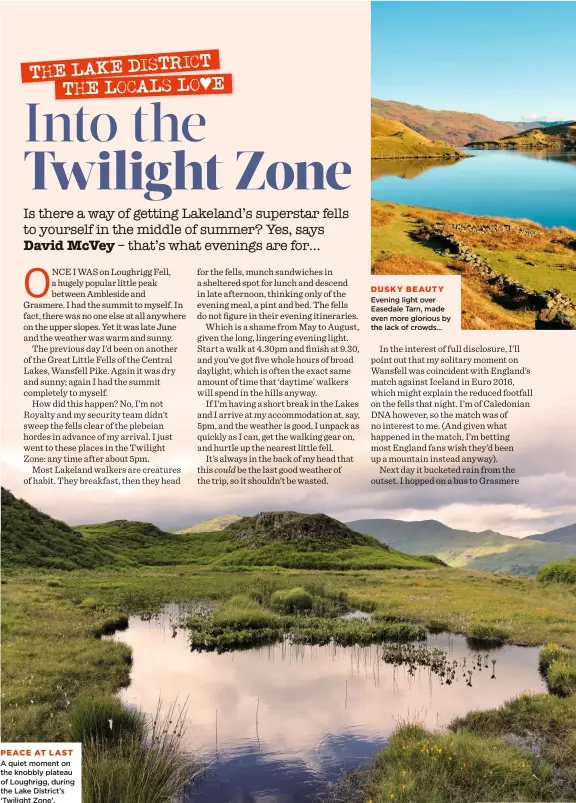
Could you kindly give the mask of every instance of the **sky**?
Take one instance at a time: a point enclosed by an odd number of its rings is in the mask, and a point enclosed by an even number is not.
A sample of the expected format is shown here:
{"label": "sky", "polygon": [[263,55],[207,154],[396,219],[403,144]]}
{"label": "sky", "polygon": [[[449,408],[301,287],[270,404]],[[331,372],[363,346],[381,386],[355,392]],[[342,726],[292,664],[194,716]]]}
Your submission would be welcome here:
{"label": "sky", "polygon": [[379,99],[394,100],[434,109],[476,112],[501,121],[576,119],[576,59],[573,54],[576,25],[576,2],[484,2],[372,2],[372,95]]}

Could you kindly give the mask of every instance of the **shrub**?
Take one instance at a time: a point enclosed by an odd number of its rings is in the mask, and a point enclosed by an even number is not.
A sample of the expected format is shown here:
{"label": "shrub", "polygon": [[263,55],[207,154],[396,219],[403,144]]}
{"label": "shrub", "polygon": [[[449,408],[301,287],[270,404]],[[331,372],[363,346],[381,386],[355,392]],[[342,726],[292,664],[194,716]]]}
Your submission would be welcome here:
{"label": "shrub", "polygon": [[287,590],[280,590],[273,593],[271,597],[271,605],[273,609],[289,614],[293,614],[311,610],[313,606],[314,600],[313,596],[301,587],[297,587]]}
{"label": "shrub", "polygon": [[537,580],[543,584],[556,583],[561,583],[569,585],[576,585],[576,558],[570,558],[564,561],[558,561],[547,564],[541,567],[537,574]]}
{"label": "shrub", "polygon": [[144,732],[144,718],[141,713],[126,709],[115,697],[100,696],[90,698],[80,697],[74,702],[70,716],[70,735],[72,741],[85,742],[91,741],[106,744],[116,743],[130,737],[135,736],[141,738]]}

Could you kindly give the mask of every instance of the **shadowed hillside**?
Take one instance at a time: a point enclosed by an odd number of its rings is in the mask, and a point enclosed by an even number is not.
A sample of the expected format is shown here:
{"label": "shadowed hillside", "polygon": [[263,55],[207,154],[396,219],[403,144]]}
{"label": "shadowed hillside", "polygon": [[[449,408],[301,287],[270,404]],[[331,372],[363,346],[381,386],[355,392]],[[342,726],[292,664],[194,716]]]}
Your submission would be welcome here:
{"label": "shadowed hillside", "polygon": [[2,561],[4,568],[19,567],[27,567],[70,570],[80,568],[92,569],[114,562],[114,558],[106,554],[99,545],[88,542],[81,532],[73,529],[63,522],[52,518],[21,499],[17,499],[10,491],[2,488],[1,494],[2,512]]}
{"label": "shadowed hillside", "polygon": [[529,536],[529,539],[540,542],[554,542],[567,544],[572,546],[576,546],[576,524],[572,524],[567,526],[550,531],[545,533]]}

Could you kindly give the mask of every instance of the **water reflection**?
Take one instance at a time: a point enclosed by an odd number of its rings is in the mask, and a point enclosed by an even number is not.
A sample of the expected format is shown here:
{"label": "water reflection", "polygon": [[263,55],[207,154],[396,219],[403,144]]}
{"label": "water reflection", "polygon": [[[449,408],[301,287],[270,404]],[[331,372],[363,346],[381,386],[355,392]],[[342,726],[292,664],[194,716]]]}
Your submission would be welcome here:
{"label": "water reflection", "polygon": [[405,179],[413,179],[426,172],[436,167],[443,167],[452,166],[456,163],[450,160],[442,159],[407,159],[397,160],[393,159],[383,160],[372,159],[371,162],[371,178],[374,180],[383,176],[395,176]]}
{"label": "water reflection", "polygon": [[388,160],[384,162],[373,161],[372,199],[471,214],[532,220],[548,227],[563,226],[576,230],[576,172],[572,169],[576,164],[576,153],[540,151],[470,150],[466,151],[473,157],[454,162],[431,160]]}
{"label": "water reflection", "polygon": [[[134,659],[130,687],[123,692],[123,700],[148,712],[155,711],[158,699],[187,701],[188,715],[187,747],[199,751],[211,766],[205,780],[186,799],[193,803],[311,803],[327,781],[374,755],[400,721],[418,721],[431,728],[441,727],[472,709],[494,707],[524,690],[541,691],[545,690],[537,668],[538,649],[507,647],[490,654],[489,668],[475,673],[471,688],[462,675],[449,687],[424,668],[411,675],[407,668],[388,666],[382,659],[382,647],[346,648],[278,645],[222,655],[190,652],[186,631],[171,629],[169,615],[146,621],[132,617],[128,630],[114,637],[131,645]],[[474,660],[464,638],[443,635],[429,636],[429,646],[446,650],[452,660]],[[496,658],[496,679],[492,679],[492,658]]]}
{"label": "water reflection", "polygon": [[576,152],[552,152],[544,150],[536,150],[532,151],[527,151],[523,152],[523,155],[533,159],[548,161],[561,162],[573,165],[576,165]]}

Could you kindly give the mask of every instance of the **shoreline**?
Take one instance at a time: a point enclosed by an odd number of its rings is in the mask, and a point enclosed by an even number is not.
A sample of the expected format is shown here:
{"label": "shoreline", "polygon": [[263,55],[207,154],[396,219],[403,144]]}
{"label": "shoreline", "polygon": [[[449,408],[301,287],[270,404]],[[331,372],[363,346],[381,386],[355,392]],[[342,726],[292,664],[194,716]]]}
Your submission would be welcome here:
{"label": "shoreline", "polygon": [[473,154],[448,155],[436,154],[438,155],[400,156],[371,156],[371,161],[392,161],[401,160],[405,161],[418,160],[428,160],[459,161],[468,158],[474,158]]}

